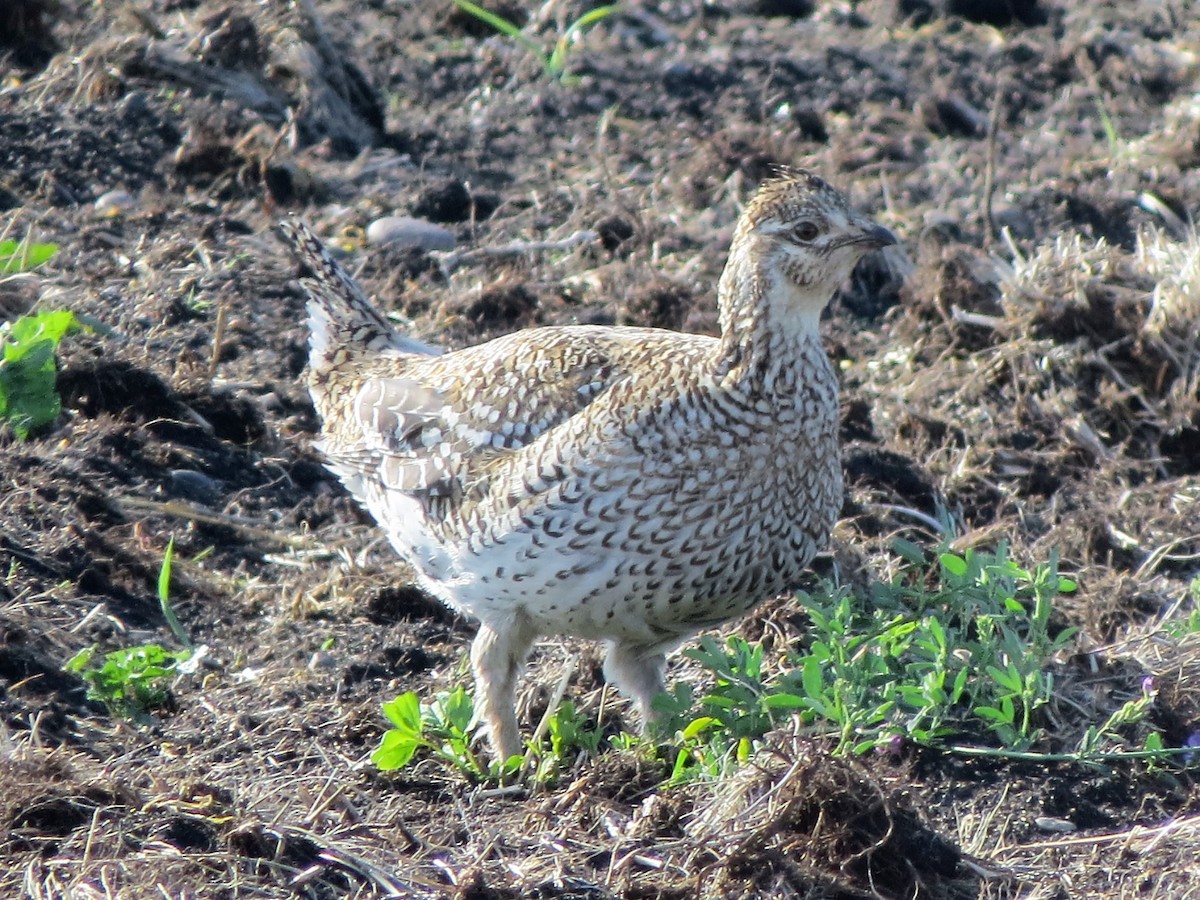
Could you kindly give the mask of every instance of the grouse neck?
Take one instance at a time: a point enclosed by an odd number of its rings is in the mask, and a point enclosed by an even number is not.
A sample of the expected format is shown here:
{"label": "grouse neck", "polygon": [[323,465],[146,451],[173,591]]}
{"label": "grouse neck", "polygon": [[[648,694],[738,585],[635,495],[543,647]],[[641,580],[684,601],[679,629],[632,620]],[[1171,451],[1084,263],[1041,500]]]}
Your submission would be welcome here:
{"label": "grouse neck", "polygon": [[718,290],[719,317],[721,336],[717,349],[717,370],[722,379],[749,382],[759,391],[769,393],[781,389],[795,389],[795,369],[811,365],[815,354],[824,360],[819,331],[820,314],[832,295],[824,286],[807,290],[787,279],[779,268],[751,259],[749,254],[733,253],[722,275]]}

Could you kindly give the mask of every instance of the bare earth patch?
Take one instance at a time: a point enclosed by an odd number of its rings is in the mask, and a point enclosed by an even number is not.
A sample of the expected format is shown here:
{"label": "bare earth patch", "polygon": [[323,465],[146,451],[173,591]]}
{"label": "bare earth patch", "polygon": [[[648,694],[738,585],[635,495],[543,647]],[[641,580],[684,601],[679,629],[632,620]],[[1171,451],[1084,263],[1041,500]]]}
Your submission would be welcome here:
{"label": "bare earth patch", "polygon": [[[378,533],[319,463],[314,412],[299,381],[305,358],[303,298],[273,223],[298,213],[340,249],[380,304],[423,340],[455,347],[534,325],[587,322],[715,331],[715,284],[739,207],[775,163],[814,167],[900,235],[903,246],[864,261],[825,319],[827,345],[841,372],[847,506],[821,573],[863,586],[888,576],[893,538],[934,546],[928,517],[953,518],[959,547],[1007,545],[1027,565],[1057,553],[1080,589],[1059,603],[1055,627],[1079,627],[1076,649],[1056,662],[1049,749],[1066,750],[1128,700],[1153,692],[1149,718],[1128,732],[1181,748],[1200,731],[1200,650],[1193,583],[1200,569],[1200,264],[1192,219],[1200,208],[1200,23],[1187,2],[634,3],[590,30],[568,53],[569,85],[548,78],[525,49],[443,3],[17,0],[0,12],[0,235],[58,243],[55,259],[32,274],[0,275],[0,318],[65,307],[110,329],[66,339],[60,359],[61,419],[26,443],[0,436],[0,896],[45,898],[420,897],[1182,898],[1200,895],[1200,792],[1187,762],[997,760],[907,746],[862,758],[834,756],[829,739],[799,727],[774,733],[744,769],[722,780],[664,787],[669,765],[623,749],[582,756],[548,785],[480,788],[431,758],[384,776],[367,759],[385,727],[379,704],[409,689],[427,697],[467,682],[462,656],[473,629],[418,593]],[[155,591],[169,539],[177,546],[171,602],[205,659],[172,684],[168,703],[137,722],[114,718],[63,665],[80,649],[173,643]],[[604,691],[594,648],[559,640],[538,646],[519,701],[522,723],[537,723],[562,672],[574,668],[565,695],[611,736],[624,712]],[[382,215],[415,216],[450,229],[458,243],[450,256],[365,245],[365,228]],[[731,630],[784,647],[807,641],[805,609],[785,598],[765,604]],[[496,4],[547,44],[584,6]],[[519,241],[563,246],[536,252],[491,252]],[[698,680],[696,665],[676,659],[673,677]]]}

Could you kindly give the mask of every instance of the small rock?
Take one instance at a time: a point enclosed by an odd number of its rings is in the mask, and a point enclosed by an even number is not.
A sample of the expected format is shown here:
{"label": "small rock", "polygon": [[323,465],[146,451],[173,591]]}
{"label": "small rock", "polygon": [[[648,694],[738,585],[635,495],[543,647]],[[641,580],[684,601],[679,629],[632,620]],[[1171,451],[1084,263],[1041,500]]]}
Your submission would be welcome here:
{"label": "small rock", "polygon": [[130,120],[137,120],[143,117],[149,110],[149,104],[146,95],[139,91],[131,91],[124,96],[119,105],[120,115]]}
{"label": "small rock", "polygon": [[963,137],[978,137],[986,134],[988,126],[988,117],[960,96],[954,95],[947,95],[934,98],[923,98],[918,104],[918,109],[922,116],[925,125],[933,134]]}
{"label": "small rock", "polygon": [[138,207],[138,201],[132,194],[124,190],[116,189],[102,194],[94,203],[94,209],[101,216],[107,218],[115,218]]}
{"label": "small rock", "polygon": [[269,391],[254,398],[263,410],[276,413],[283,412],[285,407],[283,401],[277,393],[273,391]]}
{"label": "small rock", "polygon": [[428,251],[433,250],[446,251],[455,249],[456,243],[455,237],[449,230],[427,221],[405,216],[386,216],[371,222],[366,231],[367,242],[372,245],[380,246],[413,247]]}
{"label": "small rock", "polygon": [[996,227],[1000,229],[1007,228],[1014,237],[1021,240],[1032,240],[1036,235],[1036,225],[1033,219],[1027,211],[1017,206],[1006,206],[1002,205],[993,210],[993,217]]}
{"label": "small rock", "polygon": [[318,650],[312,654],[308,664],[308,668],[313,671],[320,670],[331,670],[337,666],[337,658],[332,654],[323,650]]}
{"label": "small rock", "polygon": [[1077,830],[1077,826],[1073,823],[1067,820],[1055,817],[1042,816],[1034,818],[1034,823],[1040,830],[1057,833],[1070,833]]}
{"label": "small rock", "polygon": [[171,493],[184,499],[206,505],[212,505],[219,500],[221,492],[220,487],[216,481],[197,471],[184,469],[174,469],[169,472]]}

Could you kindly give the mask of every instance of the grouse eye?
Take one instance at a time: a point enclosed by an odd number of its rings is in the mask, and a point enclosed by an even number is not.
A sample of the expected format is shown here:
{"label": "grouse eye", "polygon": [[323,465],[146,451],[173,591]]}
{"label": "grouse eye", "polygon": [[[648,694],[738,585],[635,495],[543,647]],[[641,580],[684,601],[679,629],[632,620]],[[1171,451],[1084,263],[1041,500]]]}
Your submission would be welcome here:
{"label": "grouse eye", "polygon": [[820,229],[814,222],[805,220],[799,223],[793,228],[793,235],[798,241],[806,243],[816,239],[820,233]]}

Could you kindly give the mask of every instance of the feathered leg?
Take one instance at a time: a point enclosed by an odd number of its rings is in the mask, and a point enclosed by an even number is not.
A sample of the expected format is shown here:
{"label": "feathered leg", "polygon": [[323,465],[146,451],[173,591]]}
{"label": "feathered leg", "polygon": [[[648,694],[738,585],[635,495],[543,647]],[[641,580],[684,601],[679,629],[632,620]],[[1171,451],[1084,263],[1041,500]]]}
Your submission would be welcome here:
{"label": "feathered leg", "polygon": [[494,751],[501,762],[523,751],[515,710],[515,692],[516,682],[536,634],[519,618],[510,622],[492,624],[482,623],[471,647],[471,661],[477,689],[476,710],[488,729]]}
{"label": "feathered leg", "polygon": [[665,653],[658,648],[649,648],[625,644],[619,641],[610,642],[603,669],[605,677],[634,701],[641,716],[643,734],[649,734],[657,717],[651,706],[654,697],[665,690]]}

